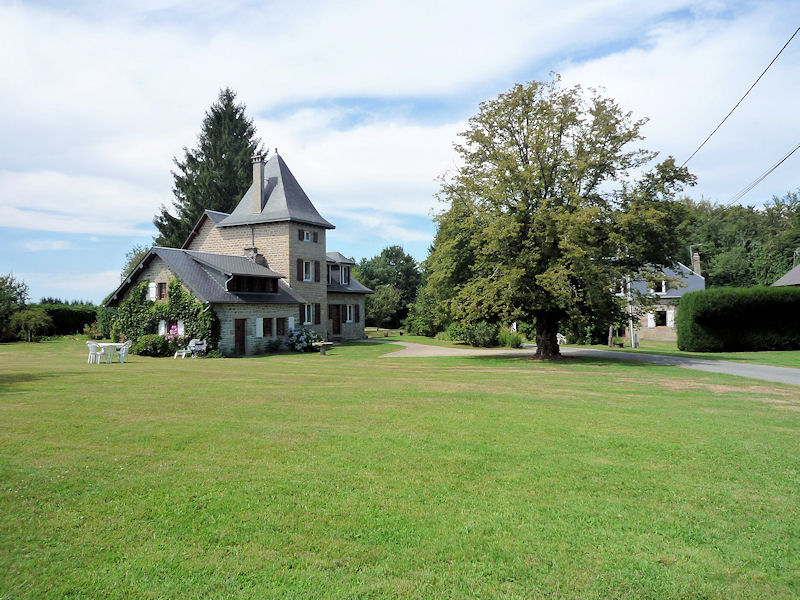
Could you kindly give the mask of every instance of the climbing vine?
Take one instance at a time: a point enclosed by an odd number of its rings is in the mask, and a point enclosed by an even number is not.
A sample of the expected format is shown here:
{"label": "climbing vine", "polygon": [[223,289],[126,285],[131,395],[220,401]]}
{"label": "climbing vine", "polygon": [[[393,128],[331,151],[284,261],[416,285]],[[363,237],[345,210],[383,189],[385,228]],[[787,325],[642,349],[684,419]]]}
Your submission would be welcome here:
{"label": "climbing vine", "polygon": [[120,304],[112,330],[112,339],[118,340],[122,335],[135,341],[144,335],[157,333],[159,321],[183,321],[185,337],[206,340],[212,348],[218,347],[220,327],[216,313],[207,306],[197,300],[185,290],[179,280],[173,278],[168,284],[167,302],[154,302],[147,299],[148,282],[144,281],[132,288],[127,298]]}

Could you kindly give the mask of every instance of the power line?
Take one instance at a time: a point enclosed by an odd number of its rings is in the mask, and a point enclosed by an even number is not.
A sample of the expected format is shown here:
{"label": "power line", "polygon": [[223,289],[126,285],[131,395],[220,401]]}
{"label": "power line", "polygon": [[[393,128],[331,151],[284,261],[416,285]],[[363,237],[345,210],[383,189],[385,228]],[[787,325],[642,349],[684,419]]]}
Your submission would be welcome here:
{"label": "power line", "polygon": [[800,31],[800,27],[798,27],[776,55],[742,97],[733,107],[723,119],[688,158],[682,163],[681,167],[685,166],[709,140],[725,122],[742,102],[765,74],[796,35]]}
{"label": "power line", "polygon": [[795,152],[800,148],[800,143],[799,143],[782,158],[763,173],[755,180],[746,186],[735,195],[727,202],[723,205],[726,207],[739,200],[755,187],[784,162]]}

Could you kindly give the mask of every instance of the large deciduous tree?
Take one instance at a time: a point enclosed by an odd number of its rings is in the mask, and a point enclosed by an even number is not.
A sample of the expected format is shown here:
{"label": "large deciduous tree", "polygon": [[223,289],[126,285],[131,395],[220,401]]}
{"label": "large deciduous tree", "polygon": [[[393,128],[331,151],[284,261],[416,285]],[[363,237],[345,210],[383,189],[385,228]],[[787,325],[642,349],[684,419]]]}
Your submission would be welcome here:
{"label": "large deciduous tree", "polygon": [[569,316],[609,310],[621,280],[644,269],[668,266],[678,247],[674,230],[683,219],[682,205],[672,201],[673,195],[695,180],[686,169],[677,167],[671,157],[643,173],[656,154],[636,147],[645,120],[635,120],[612,100],[594,91],[586,92],[578,86],[563,88],[557,75],[551,81],[520,84],[493,100],[482,103],[455,147],[462,160],[460,169],[443,178],[439,197],[448,207],[436,218],[439,228],[426,264],[426,295],[448,297],[443,309],[460,321],[494,320],[535,322],[537,354],[542,359],[560,355],[556,337],[560,324]]}
{"label": "large deciduous tree", "polygon": [[0,341],[8,339],[13,335],[10,325],[10,321],[13,314],[25,307],[29,298],[28,287],[23,281],[16,280],[12,273],[5,275],[0,275]]}
{"label": "large deciduous tree", "polygon": [[229,88],[220,91],[218,99],[206,113],[196,148],[190,149],[184,148],[184,156],[182,160],[175,159],[176,170],[172,172],[174,180],[173,190],[174,196],[172,211],[163,205],[153,221],[159,232],[155,240],[157,245],[180,248],[205,209],[231,213],[252,182],[251,156],[262,151],[255,127],[245,113],[245,105],[236,101],[236,93]]}

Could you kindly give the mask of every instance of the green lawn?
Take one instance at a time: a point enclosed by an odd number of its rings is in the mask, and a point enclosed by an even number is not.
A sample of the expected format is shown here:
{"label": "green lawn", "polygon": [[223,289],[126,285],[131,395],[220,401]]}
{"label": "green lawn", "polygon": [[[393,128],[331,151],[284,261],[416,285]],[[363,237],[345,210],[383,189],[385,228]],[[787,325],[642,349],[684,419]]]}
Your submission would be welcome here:
{"label": "green lawn", "polygon": [[[641,340],[639,350],[628,347],[613,349],[631,352],[638,352],[676,356],[692,357],[706,359],[713,359],[754,363],[775,366],[800,368],[800,350],[790,351],[762,351],[706,353],[702,352],[686,352],[678,350],[676,343],[663,341]],[[610,349],[605,345],[596,345],[590,347],[600,349]]]}
{"label": "green lawn", "polygon": [[389,345],[357,344],[334,348],[328,355],[283,355],[251,359],[180,360],[133,357],[128,365],[86,365],[83,341],[0,345],[0,598],[800,598],[800,388],[645,364],[585,359],[546,363],[519,358],[377,358],[393,349]]}

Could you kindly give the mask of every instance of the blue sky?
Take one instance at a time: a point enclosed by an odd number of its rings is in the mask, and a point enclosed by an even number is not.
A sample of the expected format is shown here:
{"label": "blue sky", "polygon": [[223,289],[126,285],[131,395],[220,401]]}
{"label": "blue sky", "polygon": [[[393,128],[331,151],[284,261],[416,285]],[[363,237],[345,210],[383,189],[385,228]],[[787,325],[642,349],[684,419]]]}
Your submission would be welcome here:
{"label": "blue sky", "polygon": [[[100,300],[117,285],[125,253],[135,244],[148,244],[155,232],[150,222],[160,204],[170,204],[172,158],[194,143],[204,113],[222,87],[231,86],[246,105],[266,146],[278,149],[321,213],[335,224],[328,246],[359,259],[397,242],[421,261],[432,238],[437,176],[457,166],[452,145],[481,100],[494,97],[516,82],[547,78],[550,71],[560,72],[566,83],[602,88],[638,117],[649,116],[644,146],[684,160],[749,86],[800,23],[798,2],[640,1],[630,0],[453,2],[268,2],[148,0],[137,2],[0,2],[0,273],[11,272],[28,283],[33,301],[45,295]],[[725,202],[799,142],[800,40],[796,38],[736,113],[689,165],[700,180],[690,195]],[[756,204],[800,187],[800,154],[794,156],[741,201]]]}

